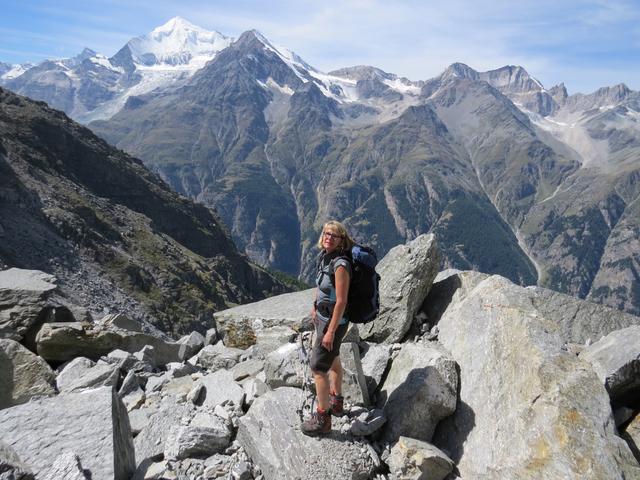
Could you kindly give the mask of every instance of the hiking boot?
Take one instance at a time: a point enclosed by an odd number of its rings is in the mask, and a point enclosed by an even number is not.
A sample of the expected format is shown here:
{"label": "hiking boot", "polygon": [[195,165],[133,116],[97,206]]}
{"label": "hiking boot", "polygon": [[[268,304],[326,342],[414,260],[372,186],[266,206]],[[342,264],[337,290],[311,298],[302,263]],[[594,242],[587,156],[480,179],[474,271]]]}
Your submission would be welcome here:
{"label": "hiking boot", "polygon": [[331,416],[329,411],[315,411],[310,418],[301,424],[301,431],[308,436],[315,436],[329,433],[331,430]]}
{"label": "hiking boot", "polygon": [[330,403],[329,412],[333,415],[339,417],[345,415],[344,406],[344,397],[341,395],[335,395],[331,394],[330,397]]}

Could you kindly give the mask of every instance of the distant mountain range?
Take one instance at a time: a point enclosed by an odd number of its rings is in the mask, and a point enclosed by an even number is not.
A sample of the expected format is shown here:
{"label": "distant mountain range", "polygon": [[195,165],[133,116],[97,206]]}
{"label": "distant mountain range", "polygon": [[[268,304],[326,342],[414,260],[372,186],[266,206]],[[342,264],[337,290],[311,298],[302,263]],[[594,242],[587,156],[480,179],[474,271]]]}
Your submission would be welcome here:
{"label": "distant mountain range", "polygon": [[[322,73],[289,50],[275,45],[256,31],[245,32],[235,41],[216,33],[207,33],[177,18],[146,36],[130,42],[109,60],[90,53],[64,67],[74,75],[41,64],[6,82],[7,88],[56,104],[38,92],[50,92],[48,75],[66,75],[87,88],[68,87],[66,112],[83,122],[99,118],[88,126],[113,144],[138,157],[179,192],[216,209],[238,246],[257,262],[310,279],[317,231],[326,218],[344,218],[360,240],[374,245],[381,253],[424,232],[436,232],[443,247],[444,265],[502,274],[524,285],[534,283],[640,314],[640,184],[640,94],[622,85],[603,88],[593,93],[569,95],[563,84],[547,89],[520,66],[508,66],[482,73],[462,64],[453,64],[436,78],[414,82],[369,66],[353,67]],[[90,83],[80,72],[93,70],[106,74],[92,74]]]}

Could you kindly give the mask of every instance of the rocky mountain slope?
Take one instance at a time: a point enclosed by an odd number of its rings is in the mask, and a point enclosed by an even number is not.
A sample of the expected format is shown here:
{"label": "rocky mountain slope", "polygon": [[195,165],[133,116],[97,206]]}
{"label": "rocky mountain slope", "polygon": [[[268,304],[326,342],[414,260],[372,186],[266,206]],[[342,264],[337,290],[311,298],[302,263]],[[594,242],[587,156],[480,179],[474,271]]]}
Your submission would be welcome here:
{"label": "rocky mountain slope", "polygon": [[103,313],[103,308],[116,311],[129,310],[133,316],[147,320],[166,332],[175,334],[187,330],[203,330],[210,321],[212,312],[230,305],[263,298],[267,295],[285,291],[285,287],[262,269],[252,264],[236,248],[214,212],[175,193],[154,174],[150,173],[140,161],[110,146],[87,129],[45,105],[0,89],[0,266],[39,269],[56,275],[69,302],[85,305],[94,315]]}
{"label": "rocky mountain slope", "polygon": [[261,264],[310,278],[318,228],[326,218],[344,218],[359,240],[384,251],[423,232],[436,232],[441,239],[444,266],[476,269],[505,276],[521,284],[538,284],[634,312],[640,312],[638,249],[632,248],[638,237],[637,209],[639,164],[638,94],[621,86],[600,90],[590,95],[568,95],[563,85],[547,90],[519,66],[479,73],[464,64],[454,64],[437,78],[414,83],[371,67],[354,67],[323,74],[291,52],[275,47],[257,32],[246,32],[183,85],[140,97],[107,122],[95,122],[90,127],[112,143],[138,156],[179,192],[217,208],[240,248]]}
{"label": "rocky mountain slope", "polygon": [[[22,314],[22,322],[0,331],[0,349],[0,466],[22,480],[67,478],[128,480],[142,478],[293,480],[302,478],[380,480],[483,478],[488,480],[562,478],[634,480],[640,478],[640,435],[639,394],[640,317],[541,288],[522,288],[497,275],[455,271],[437,273],[439,250],[433,235],[421,235],[406,245],[395,246],[379,264],[381,276],[381,315],[366,326],[351,325],[339,352],[344,371],[345,416],[332,416],[332,431],[318,440],[301,434],[300,423],[313,407],[308,387],[310,380],[301,345],[312,342],[309,309],[315,290],[290,293],[215,313],[216,326],[203,335],[193,332],[174,343],[140,334],[140,325],[123,315],[110,315],[90,325],[73,322],[46,323],[37,331],[34,353],[25,348],[19,330],[38,316],[38,300],[24,295],[24,285],[10,285],[6,271],[0,273],[0,300]],[[21,275],[51,294],[51,275],[22,271]],[[68,360],[53,371],[50,364]]]}

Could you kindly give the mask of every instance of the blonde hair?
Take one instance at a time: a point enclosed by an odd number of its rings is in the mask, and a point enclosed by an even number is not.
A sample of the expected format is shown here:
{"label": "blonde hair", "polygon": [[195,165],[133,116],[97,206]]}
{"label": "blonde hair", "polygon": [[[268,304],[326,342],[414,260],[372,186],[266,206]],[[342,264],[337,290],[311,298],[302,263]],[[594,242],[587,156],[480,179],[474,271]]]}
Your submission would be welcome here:
{"label": "blonde hair", "polygon": [[355,242],[350,236],[346,228],[343,224],[339,222],[334,220],[330,220],[324,224],[318,240],[317,246],[321,251],[323,248],[323,237],[324,233],[327,229],[331,229],[342,237],[342,243],[340,247],[342,251],[346,251],[350,250],[354,246]]}

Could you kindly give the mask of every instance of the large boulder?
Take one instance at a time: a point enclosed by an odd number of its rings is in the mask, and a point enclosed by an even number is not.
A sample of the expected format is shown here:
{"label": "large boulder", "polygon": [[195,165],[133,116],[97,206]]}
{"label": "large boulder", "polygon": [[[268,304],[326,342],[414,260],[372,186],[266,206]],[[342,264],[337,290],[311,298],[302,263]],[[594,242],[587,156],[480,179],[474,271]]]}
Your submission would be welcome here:
{"label": "large boulder", "polygon": [[548,317],[531,302],[531,289],[519,287],[499,276],[493,276],[478,284],[462,301],[451,304],[440,320],[439,341],[450,351],[460,368],[460,388],[459,403],[455,414],[440,423],[433,443],[450,454],[463,478],[505,479],[570,478],[608,479],[639,478],[640,471],[628,447],[616,434],[607,392],[589,365],[564,349],[563,329],[554,318]]}
{"label": "large boulder", "polygon": [[218,405],[232,403],[236,408],[241,408],[243,404],[245,394],[243,388],[237,383],[234,380],[232,372],[225,370],[219,370],[211,374],[203,376],[198,382],[204,386],[204,398],[202,401],[202,405],[212,410]]}
{"label": "large boulder", "polygon": [[226,346],[220,342],[214,345],[206,345],[192,360],[195,365],[211,371],[215,371],[221,369],[230,369],[238,363],[244,351],[240,349]]}
{"label": "large boulder", "polygon": [[456,408],[458,376],[455,360],[441,347],[434,343],[408,343],[403,345],[401,350],[393,360],[389,372],[379,393],[378,404],[383,409],[387,419],[383,432],[385,440],[392,442],[397,440],[401,435],[426,441],[430,441],[437,425],[440,420],[452,414]]}
{"label": "large boulder", "polygon": [[259,465],[266,480],[296,480],[305,478],[365,480],[372,477],[375,466],[364,445],[357,440],[335,431],[321,439],[313,438],[303,435],[299,428],[300,421],[296,412],[300,404],[302,392],[297,388],[284,387],[269,392],[255,400],[249,412],[239,419],[239,426],[237,440],[255,463]]}
{"label": "large boulder", "polygon": [[622,436],[627,442],[637,461],[640,462],[640,414],[638,414],[628,423],[622,432]]}
{"label": "large boulder", "polygon": [[436,241],[433,234],[417,236],[418,237],[405,245],[399,245],[390,250],[385,257],[381,260],[376,269],[381,276],[380,285],[380,312],[378,316],[373,322],[360,326],[360,338],[370,341],[392,343],[401,341],[409,330],[419,309],[427,295],[438,272],[440,256]]}
{"label": "large boulder", "polygon": [[275,350],[282,344],[287,342],[290,336],[301,327],[311,330],[311,319],[310,314],[315,295],[315,288],[302,291],[280,295],[260,301],[217,312],[214,315],[219,335],[223,338],[224,344],[231,347],[246,348],[252,345],[257,345],[259,352],[265,355]]}
{"label": "large boulder", "polygon": [[372,399],[377,388],[387,370],[391,356],[391,350],[392,346],[387,344],[377,344],[362,342],[361,345],[363,351],[361,359],[362,370],[367,384],[369,397]]}
{"label": "large boulder", "polygon": [[311,375],[310,369],[304,365],[300,357],[298,345],[293,343],[287,343],[270,353],[265,360],[265,367],[266,383],[273,389],[285,386],[297,387],[301,388],[304,382],[304,374]]}
{"label": "large boulder", "polygon": [[36,338],[38,354],[50,362],[64,362],[80,356],[96,360],[114,350],[119,349],[131,353],[137,352],[147,346],[153,347],[153,361],[155,365],[165,365],[179,360],[180,344],[168,341],[140,331],[128,330],[109,324],[92,324],[77,322],[56,322],[44,324],[38,333]]}
{"label": "large boulder", "polygon": [[225,420],[217,416],[204,412],[198,412],[190,421],[189,425],[183,425],[171,432],[165,445],[164,456],[165,459],[177,460],[193,457],[200,457],[204,458],[223,451],[230,444],[231,432],[229,427]]}
{"label": "large boulder", "polygon": [[36,476],[44,476],[57,458],[69,451],[78,455],[84,469],[90,472],[93,479],[129,480],[135,470],[134,450],[127,412],[123,405],[111,387],[103,387],[97,389],[35,400],[22,405],[0,410],[0,436],[6,444],[12,447],[22,460],[32,468]]}
{"label": "large boulder", "polygon": [[[103,386],[109,386],[116,387],[120,378],[120,371],[116,365],[100,363],[90,367],[83,371],[79,368],[74,370],[78,375],[73,377],[69,374],[65,374],[61,380],[57,382],[58,388],[61,393],[78,391]],[[64,369],[62,373],[66,373]]]}
{"label": "large boulder", "polygon": [[9,339],[0,339],[0,409],[27,402],[34,396],[43,395],[47,396],[55,394],[55,374],[46,362],[41,358],[37,356],[17,342]]}
{"label": "large boulder", "polygon": [[10,338],[20,341],[31,328],[38,323],[39,317],[52,293],[57,289],[55,276],[36,270],[25,270],[16,268],[0,271],[0,338]]}
{"label": "large boulder", "polygon": [[595,343],[585,348],[580,354],[580,358],[591,363],[595,371],[609,393],[613,404],[628,404],[636,408],[640,408],[640,325],[626,328],[612,332]]}

